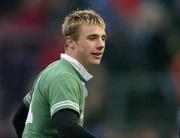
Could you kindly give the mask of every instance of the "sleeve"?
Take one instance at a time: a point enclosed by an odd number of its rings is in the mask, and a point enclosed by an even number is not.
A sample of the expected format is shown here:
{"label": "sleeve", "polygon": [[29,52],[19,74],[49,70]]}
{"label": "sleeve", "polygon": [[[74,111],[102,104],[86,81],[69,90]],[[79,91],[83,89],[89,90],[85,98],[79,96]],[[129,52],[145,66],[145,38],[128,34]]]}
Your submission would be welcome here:
{"label": "sleeve", "polygon": [[177,126],[179,135],[180,137],[180,108],[178,109],[177,118]]}
{"label": "sleeve", "polygon": [[31,89],[25,96],[23,99],[23,102],[28,109],[29,107],[31,102],[34,89],[35,86],[38,80],[42,73],[43,72],[40,72],[35,81],[34,82],[34,83]]}
{"label": "sleeve", "polygon": [[30,90],[30,93],[29,91],[23,99],[23,102],[26,107],[29,108],[29,106],[31,102],[32,96],[32,92]]}
{"label": "sleeve", "polygon": [[65,109],[66,110],[62,110],[55,113],[52,120],[53,120],[53,122],[59,133],[64,138],[94,138],[96,137],[92,135],[92,134],[82,127],[78,125],[78,116],[77,112],[71,111],[73,110]]}
{"label": "sleeve", "polygon": [[81,88],[80,85],[76,79],[75,81],[75,78],[71,76],[67,76],[67,75],[65,76],[58,76],[51,81],[48,87],[49,98],[50,106],[51,117],[58,111],[64,109],[70,109],[75,111],[79,114],[80,113],[79,104],[79,92],[81,92]]}
{"label": "sleeve", "polygon": [[13,125],[19,138],[21,138],[25,125],[25,122],[27,117],[28,111],[28,107],[27,109],[25,105],[23,102],[16,112],[14,116],[12,122],[13,120]]}

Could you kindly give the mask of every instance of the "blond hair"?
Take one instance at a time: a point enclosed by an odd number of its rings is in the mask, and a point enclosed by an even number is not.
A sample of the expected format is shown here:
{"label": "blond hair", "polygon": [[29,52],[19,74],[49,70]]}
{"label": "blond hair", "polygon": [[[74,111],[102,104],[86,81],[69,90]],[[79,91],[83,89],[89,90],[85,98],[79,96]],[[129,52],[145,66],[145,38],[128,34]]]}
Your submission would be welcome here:
{"label": "blond hair", "polygon": [[62,32],[64,36],[64,37],[69,36],[71,36],[75,41],[78,40],[79,33],[79,29],[83,24],[88,25],[97,25],[104,28],[105,29],[106,27],[105,23],[102,17],[94,11],[92,10],[76,10],[78,11],[74,11],[65,17],[64,22],[62,25]]}

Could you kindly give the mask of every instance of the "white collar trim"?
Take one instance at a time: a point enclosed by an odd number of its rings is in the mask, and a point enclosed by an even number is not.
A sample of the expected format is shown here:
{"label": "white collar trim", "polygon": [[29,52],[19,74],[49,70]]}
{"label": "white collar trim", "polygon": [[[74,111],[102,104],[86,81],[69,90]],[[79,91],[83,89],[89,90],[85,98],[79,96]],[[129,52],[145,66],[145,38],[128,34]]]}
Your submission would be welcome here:
{"label": "white collar trim", "polygon": [[61,54],[61,58],[64,58],[65,59],[72,64],[75,68],[86,81],[90,80],[93,76],[89,73],[88,72],[81,63],[72,57],[66,54]]}

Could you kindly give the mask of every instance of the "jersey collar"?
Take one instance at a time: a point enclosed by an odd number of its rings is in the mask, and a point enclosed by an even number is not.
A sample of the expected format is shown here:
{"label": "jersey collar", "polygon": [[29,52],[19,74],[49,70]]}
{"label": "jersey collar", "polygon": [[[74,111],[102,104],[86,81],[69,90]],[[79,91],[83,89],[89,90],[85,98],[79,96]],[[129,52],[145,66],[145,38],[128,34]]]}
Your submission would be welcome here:
{"label": "jersey collar", "polygon": [[65,59],[73,65],[74,67],[86,81],[90,80],[93,76],[89,73],[87,71],[82,64],[77,61],[77,60],[70,56],[66,54],[61,54],[61,58]]}

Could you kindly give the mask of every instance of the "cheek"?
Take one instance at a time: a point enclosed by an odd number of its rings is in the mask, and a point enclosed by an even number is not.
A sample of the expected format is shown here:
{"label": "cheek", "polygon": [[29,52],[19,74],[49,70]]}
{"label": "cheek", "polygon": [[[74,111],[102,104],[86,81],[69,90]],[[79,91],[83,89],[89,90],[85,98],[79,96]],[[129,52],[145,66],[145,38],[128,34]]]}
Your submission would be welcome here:
{"label": "cheek", "polygon": [[77,50],[78,55],[81,59],[82,60],[87,58],[87,51],[85,47],[84,46],[80,46]]}
{"label": "cheek", "polygon": [[78,44],[78,49],[77,49],[79,53],[83,55],[84,56],[90,56],[91,54],[92,49],[93,51],[93,44],[86,41],[82,41],[82,42]]}
{"label": "cheek", "polygon": [[88,54],[92,51],[90,46],[88,45],[82,45],[79,49],[79,51],[83,54]]}

